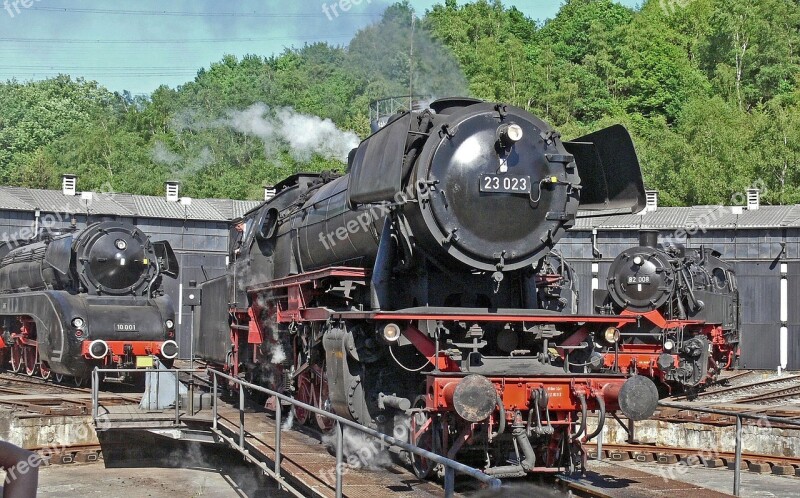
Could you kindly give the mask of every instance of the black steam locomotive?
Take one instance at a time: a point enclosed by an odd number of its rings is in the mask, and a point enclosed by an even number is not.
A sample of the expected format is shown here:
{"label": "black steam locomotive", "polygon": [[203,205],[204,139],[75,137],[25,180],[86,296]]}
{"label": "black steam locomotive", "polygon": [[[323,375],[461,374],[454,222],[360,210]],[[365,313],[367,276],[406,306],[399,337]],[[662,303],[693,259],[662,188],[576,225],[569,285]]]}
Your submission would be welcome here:
{"label": "black steam locomotive", "polygon": [[165,363],[171,363],[178,354],[174,327],[175,313],[170,299],[159,290],[162,275],[177,277],[177,260],[168,242],[151,242],[145,234],[133,225],[111,221],[93,223],[82,230],[46,230],[29,240],[12,240],[0,245],[0,305],[0,350],[9,357],[12,370],[32,376],[38,372],[43,378],[70,376],[80,385],[95,365],[129,367],[148,364],[156,355]]}
{"label": "black steam locomotive", "polygon": [[739,298],[733,266],[721,259],[721,253],[708,248],[688,249],[681,247],[658,248],[658,231],[644,229],[640,234],[640,246],[627,249],[616,258],[609,269],[606,290],[594,290],[594,301],[597,311],[603,314],[637,316],[637,322],[620,326],[620,337],[604,346],[604,363],[606,368],[627,373],[640,373],[661,381],[668,390],[692,390],[715,379],[721,370],[734,367],[739,353]]}
{"label": "black steam locomotive", "polygon": [[[634,318],[575,314],[574,293],[565,266],[550,252],[581,209],[641,209],[644,195],[641,173],[631,140],[623,127],[615,126],[571,142],[562,142],[559,134],[538,118],[521,109],[502,104],[459,98],[434,101],[428,109],[399,113],[351,152],[347,175],[298,174],[276,185],[277,196],[247,214],[233,237],[231,274],[202,284],[203,302],[195,342],[201,355],[236,375],[260,384],[292,392],[298,399],[390,433],[407,428],[410,442],[478,466],[495,475],[511,476],[554,471],[583,463],[582,443],[600,432],[586,430],[586,411],[600,411],[600,428],[607,412],[620,409],[633,419],[650,417],[657,403],[657,391],[650,379],[570,370],[593,357],[594,340],[571,341],[572,336],[593,335]],[[424,477],[434,469],[430,461],[411,459],[416,473]],[[296,419],[305,424],[310,415],[298,410]],[[315,420],[324,429],[331,424],[322,415]]]}

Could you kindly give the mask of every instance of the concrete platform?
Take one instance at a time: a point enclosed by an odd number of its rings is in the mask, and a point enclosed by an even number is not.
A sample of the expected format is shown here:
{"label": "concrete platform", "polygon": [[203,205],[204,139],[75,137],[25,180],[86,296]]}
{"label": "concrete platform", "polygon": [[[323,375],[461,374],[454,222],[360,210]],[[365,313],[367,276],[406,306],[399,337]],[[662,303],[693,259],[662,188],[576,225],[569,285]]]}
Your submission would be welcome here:
{"label": "concrete platform", "polygon": [[[621,469],[628,469],[651,475],[655,482],[661,480],[666,473],[672,479],[691,485],[714,491],[728,497],[732,493],[733,481],[733,472],[723,468],[690,467],[682,466],[671,473],[666,466],[655,463],[637,464],[630,462],[592,462],[591,468],[598,472],[605,472],[611,474],[621,474]],[[793,477],[754,473],[743,471],[741,475],[741,496],[761,498],[793,498],[799,496],[797,478]],[[693,492],[686,494],[677,491],[669,492],[669,496],[697,498],[709,496],[703,493]]]}
{"label": "concrete platform", "polygon": [[238,454],[210,446],[170,441],[163,438],[147,437],[131,438],[131,434],[127,434],[126,451],[110,451],[105,462],[89,464],[51,465],[40,469],[38,495],[66,498],[105,498],[111,496],[143,496],[155,498],[210,497],[267,497],[284,498],[290,496],[279,489],[256,468],[245,463]]}

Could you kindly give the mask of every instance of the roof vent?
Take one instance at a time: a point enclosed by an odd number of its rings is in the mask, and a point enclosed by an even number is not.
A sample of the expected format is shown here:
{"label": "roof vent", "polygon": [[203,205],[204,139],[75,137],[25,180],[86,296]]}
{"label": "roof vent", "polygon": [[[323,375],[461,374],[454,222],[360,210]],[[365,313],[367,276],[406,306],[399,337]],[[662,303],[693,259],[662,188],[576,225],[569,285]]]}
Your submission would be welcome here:
{"label": "roof vent", "polygon": [[265,185],[264,188],[264,201],[268,201],[275,197],[276,193],[276,188],[273,186],[269,185]]}
{"label": "roof vent", "polygon": [[63,195],[68,196],[75,196],[76,194],[77,177],[73,174],[62,174],[62,191]]}
{"label": "roof vent", "polygon": [[758,210],[760,205],[760,189],[756,188],[748,188],[746,194],[747,192],[747,210]]}
{"label": "roof vent", "polygon": [[659,194],[658,190],[645,190],[646,199],[645,212],[652,212],[657,210],[658,206],[658,194]]}
{"label": "roof vent", "polygon": [[179,202],[179,189],[180,183],[177,181],[165,181],[166,189],[166,198],[167,202]]}

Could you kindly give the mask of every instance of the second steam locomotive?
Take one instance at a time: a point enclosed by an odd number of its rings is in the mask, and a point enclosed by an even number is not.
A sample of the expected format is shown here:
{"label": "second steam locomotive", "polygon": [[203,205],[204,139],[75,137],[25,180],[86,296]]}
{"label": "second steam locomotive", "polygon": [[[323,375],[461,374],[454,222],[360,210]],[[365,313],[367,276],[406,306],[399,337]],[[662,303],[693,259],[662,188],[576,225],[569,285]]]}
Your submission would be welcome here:
{"label": "second steam locomotive", "polygon": [[[195,341],[198,353],[234,375],[294,394],[298,399],[391,434],[396,428],[409,426],[410,442],[480,467],[493,475],[509,476],[577,467],[585,460],[582,443],[598,434],[607,413],[621,409],[632,420],[650,417],[657,403],[657,389],[647,377],[588,372],[597,336],[610,327],[636,322],[634,317],[614,315],[577,315],[568,301],[572,291],[551,254],[554,244],[573,225],[578,209],[637,210],[643,206],[644,192],[640,168],[629,135],[618,125],[569,142],[538,118],[514,106],[460,98],[435,101],[426,109],[399,113],[351,153],[347,175],[298,174],[277,185],[277,195],[246,215],[232,249],[230,274],[201,284],[203,299]],[[427,476],[435,468],[429,460],[410,458],[417,475]],[[588,411],[599,412],[599,429],[588,429]],[[324,428],[330,425],[322,415],[315,420]],[[296,413],[302,423],[309,419],[308,413]]]}
{"label": "second steam locomotive", "polygon": [[722,370],[734,367],[739,353],[739,295],[733,266],[721,259],[721,253],[709,248],[687,249],[680,247],[658,248],[658,230],[641,230],[640,245],[626,250],[616,257],[609,270],[606,290],[595,290],[593,298],[596,311],[601,314],[637,317],[635,323],[620,324],[618,336],[606,341],[602,349],[605,368],[626,373],[639,373],[657,379],[666,392],[696,390],[715,379]]}
{"label": "second steam locomotive", "polygon": [[47,378],[52,375],[73,377],[78,385],[86,380],[93,367],[132,367],[137,365],[137,358],[159,357],[164,363],[170,364],[179,353],[175,337],[175,313],[170,299],[162,294],[160,284],[162,275],[177,276],[177,260],[168,242],[152,242],[141,230],[127,223],[106,221],[91,224],[82,230],[44,231],[31,240],[6,242],[0,249],[0,326],[0,351],[7,355],[13,370]]}

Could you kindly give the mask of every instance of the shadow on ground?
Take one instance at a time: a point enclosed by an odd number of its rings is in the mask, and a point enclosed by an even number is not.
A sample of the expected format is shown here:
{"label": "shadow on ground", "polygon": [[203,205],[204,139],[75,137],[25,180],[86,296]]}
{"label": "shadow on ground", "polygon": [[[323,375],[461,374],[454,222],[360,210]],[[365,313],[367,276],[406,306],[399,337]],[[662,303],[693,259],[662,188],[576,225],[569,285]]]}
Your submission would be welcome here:
{"label": "shadow on ground", "polygon": [[240,496],[255,497],[266,496],[275,497],[290,496],[277,488],[274,483],[257,468],[245,462],[237,451],[217,445],[181,441],[148,433],[144,431],[115,431],[111,433],[98,433],[103,453],[103,463],[107,469],[124,468],[178,468],[199,470],[218,474],[230,484],[232,492]]}

